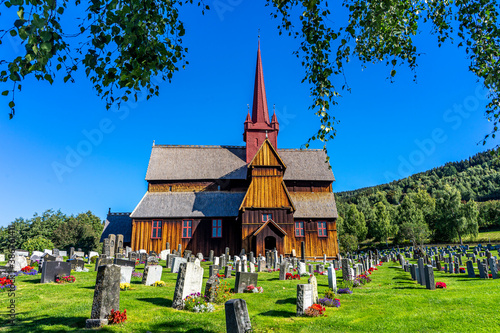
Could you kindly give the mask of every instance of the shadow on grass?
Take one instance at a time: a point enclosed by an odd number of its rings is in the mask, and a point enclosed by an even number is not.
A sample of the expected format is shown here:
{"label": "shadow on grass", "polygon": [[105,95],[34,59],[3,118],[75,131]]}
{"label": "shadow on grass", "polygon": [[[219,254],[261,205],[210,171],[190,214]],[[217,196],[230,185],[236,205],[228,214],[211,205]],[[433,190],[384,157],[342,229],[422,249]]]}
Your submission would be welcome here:
{"label": "shadow on grass", "polygon": [[46,332],[48,328],[47,326],[58,325],[62,323],[70,327],[77,328],[85,328],[86,317],[66,317],[62,316],[58,317],[50,317],[46,316],[40,317],[27,317],[22,315],[17,317],[14,326],[7,326],[5,332]]}
{"label": "shadow on grass", "polygon": [[[180,332],[180,331],[188,333],[217,333],[217,331],[209,330],[202,328],[197,328],[199,327],[189,329],[185,331],[187,325],[186,321],[175,320],[173,321],[169,320],[158,324],[149,326],[149,331],[154,332]],[[105,331],[105,328],[102,330]]]}
{"label": "shadow on grass", "polygon": [[151,303],[158,306],[171,307],[173,302],[172,300],[164,298],[138,298],[137,300]]}
{"label": "shadow on grass", "polygon": [[39,284],[40,284],[41,278],[32,278],[34,279],[24,280],[23,283]]}
{"label": "shadow on grass", "polygon": [[278,300],[274,303],[277,304],[296,304],[296,298],[288,298],[286,299]]}
{"label": "shadow on grass", "polygon": [[291,311],[275,310],[271,310],[261,313],[259,313],[259,315],[273,317],[281,317],[285,318],[294,317],[296,316],[296,313]]}

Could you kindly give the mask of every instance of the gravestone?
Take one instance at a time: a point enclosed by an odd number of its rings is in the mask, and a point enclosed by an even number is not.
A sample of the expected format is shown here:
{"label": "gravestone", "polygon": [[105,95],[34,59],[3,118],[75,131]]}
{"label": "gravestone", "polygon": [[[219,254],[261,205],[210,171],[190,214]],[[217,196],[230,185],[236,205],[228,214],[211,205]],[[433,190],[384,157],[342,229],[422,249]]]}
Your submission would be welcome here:
{"label": "gravestone", "polygon": [[288,260],[284,260],[280,265],[279,280],[286,280],[286,273],[288,272],[288,268],[289,264]]}
{"label": "gravestone", "polygon": [[125,259],[119,259],[117,258],[113,260],[115,265],[123,266],[127,266],[135,268],[135,261],[133,261]]}
{"label": "gravestone", "polygon": [[466,262],[467,271],[469,279],[470,278],[475,278],[475,273],[473,265],[473,262],[469,260],[469,261]]}
{"label": "gravestone", "polygon": [[313,275],[311,275],[308,280],[308,285],[309,283],[312,287],[313,299],[313,303],[318,303],[319,299],[317,285],[317,280],[315,276]]}
{"label": "gravestone", "polygon": [[66,262],[70,263],[71,267],[71,270],[76,270],[78,268],[82,270],[83,270],[84,266],[84,261],[81,259],[67,259]]}
{"label": "gravestone", "polygon": [[243,293],[249,285],[253,285],[253,286],[257,287],[258,277],[258,273],[238,272],[237,271],[235,282],[234,293]]}
{"label": "gravestone", "polygon": [[144,268],[143,278],[142,280],[142,284],[148,286],[152,285],[156,282],[161,280],[162,272],[162,266],[156,265],[152,266],[148,266]]}
{"label": "gravestone", "polygon": [[214,260],[214,252],[215,251],[211,250],[209,252],[209,257],[208,261],[211,262],[215,261]]}
{"label": "gravestone", "polygon": [[497,279],[498,277],[497,266],[495,258],[491,257],[488,260],[489,265],[492,277],[492,279]]}
{"label": "gravestone", "polygon": [[165,261],[166,259],[167,261],[167,255],[170,254],[170,250],[162,250],[160,253],[160,259]]}
{"label": "gravestone", "polygon": [[211,276],[219,274],[219,266],[215,265],[209,265],[209,277],[211,277]]}
{"label": "gravestone", "polygon": [[251,262],[249,264],[250,271],[249,269],[250,273],[255,273],[255,264]]}
{"label": "gravestone", "polygon": [[481,280],[482,279],[487,279],[488,277],[487,273],[486,264],[478,262],[478,267]]}
{"label": "gravestone", "polygon": [[203,279],[203,275],[204,269],[198,266],[194,265],[194,263],[185,262],[180,265],[175,288],[173,300],[172,307],[176,309],[183,309],[184,305],[183,302],[184,298],[193,293],[201,293]]}
{"label": "gravestone", "polygon": [[264,259],[260,259],[258,262],[258,267],[257,271],[259,272],[263,272],[266,267],[266,261]]}
{"label": "gravestone", "polygon": [[344,281],[348,281],[351,280],[351,277],[349,273],[349,259],[345,258],[341,260],[342,266],[342,277]]}
{"label": "gravestone", "polygon": [[70,250],[69,257],[72,257],[74,254],[75,248],[74,247],[70,247]]}
{"label": "gravestone", "polygon": [[231,276],[232,272],[230,267],[229,266],[225,266],[224,272],[224,276],[227,280],[227,278],[231,278]]}
{"label": "gravestone", "polygon": [[60,253],[59,249],[54,248],[52,251],[52,255],[55,256],[59,256],[60,254]]}
{"label": "gravestone", "polygon": [[109,234],[108,237],[109,241],[109,245],[110,253],[109,255],[112,257],[114,257],[115,253],[116,235],[112,234]]}
{"label": "gravestone", "polygon": [[[416,268],[415,266],[415,272],[417,283],[422,285],[421,275],[420,272],[420,267],[419,269],[418,264],[415,264]],[[425,281],[424,284],[425,286]]]}
{"label": "gravestone", "polygon": [[187,263],[187,259],[180,257],[174,257],[172,263],[171,269],[171,273],[178,273],[180,268],[180,265],[183,263]]}
{"label": "gravestone", "polygon": [[186,259],[189,259],[191,257],[192,251],[190,250],[185,250],[184,252],[184,256],[182,256]]}
{"label": "gravestone", "polygon": [[44,283],[55,282],[57,276],[67,276],[71,275],[71,264],[66,262],[54,261],[48,261],[43,264],[42,270],[41,279],[40,283]]}
{"label": "gravestone", "polygon": [[225,249],[225,253],[224,253],[226,256],[227,257],[231,256],[230,255],[230,251],[229,247],[226,247]]}
{"label": "gravestone", "polygon": [[248,257],[248,261],[251,263],[255,263],[254,258],[254,253],[251,251],[250,250]]}
{"label": "gravestone", "polygon": [[252,329],[250,320],[247,308],[246,301],[242,299],[231,299],[225,303],[226,330],[227,333],[243,333],[250,332]]}
{"label": "gravestone", "polygon": [[298,264],[297,271],[300,276],[303,276],[301,275],[306,274],[306,264],[303,262],[299,262]]}
{"label": "gravestone", "polygon": [[424,269],[425,277],[426,288],[430,290],[435,290],[434,274],[433,267],[432,265],[425,265]]}
{"label": "gravestone", "polygon": [[205,295],[204,293],[205,299],[209,302],[215,302],[217,295],[217,290],[220,283],[220,279],[215,275],[213,275],[207,280],[205,288]]}
{"label": "gravestone", "polygon": [[120,267],[116,265],[107,265],[103,266],[99,266],[96,279],[93,302],[90,320],[100,320],[107,319],[112,309],[119,310],[120,280]]}
{"label": "gravestone", "polygon": [[296,316],[303,316],[305,312],[305,310],[313,304],[313,294],[312,285],[308,284],[298,284],[297,287],[296,311]]}
{"label": "gravestone", "polygon": [[15,253],[13,262],[10,260],[9,260],[7,265],[5,265],[13,268],[11,269],[15,272],[17,272],[21,271],[21,269],[27,266],[27,260],[25,256],[16,254]]}
{"label": "gravestone", "polygon": [[336,292],[337,288],[337,284],[335,268],[331,266],[327,268],[328,276],[328,284],[329,288]]}
{"label": "gravestone", "polygon": [[418,265],[420,277],[420,281],[419,283],[423,286],[427,285],[426,284],[424,266],[424,262],[423,258],[419,258],[418,261]]}
{"label": "gravestone", "polygon": [[134,268],[130,266],[120,266],[120,283],[129,283],[130,285],[131,278]]}
{"label": "gravestone", "polygon": [[0,262],[4,262],[5,260],[5,255],[4,254],[0,254]]}
{"label": "gravestone", "polygon": [[201,261],[205,260],[204,259],[204,257],[202,253],[197,253],[196,258]]}
{"label": "gravestone", "polygon": [[121,234],[117,234],[116,237],[115,252],[119,252],[120,251],[118,250],[123,248],[123,244],[124,236]]}
{"label": "gravestone", "polygon": [[98,271],[98,267],[104,265],[109,265],[113,264],[113,259],[104,257],[100,257],[96,259],[95,270],[96,271]]}
{"label": "gravestone", "polygon": [[219,266],[219,267],[221,266],[220,263],[220,258],[218,257],[214,257],[213,260],[213,264]]}

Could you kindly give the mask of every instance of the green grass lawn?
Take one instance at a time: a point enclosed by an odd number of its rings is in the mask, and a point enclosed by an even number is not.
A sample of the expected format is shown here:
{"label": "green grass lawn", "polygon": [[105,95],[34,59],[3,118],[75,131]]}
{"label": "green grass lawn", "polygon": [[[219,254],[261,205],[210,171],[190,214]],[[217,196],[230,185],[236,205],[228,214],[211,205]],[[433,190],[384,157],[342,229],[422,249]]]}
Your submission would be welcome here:
{"label": "green grass lawn", "polygon": [[[406,273],[395,263],[386,263],[371,275],[372,282],[360,288],[355,288],[352,295],[340,295],[341,308],[327,308],[326,317],[310,318],[295,316],[296,284],[307,283],[307,279],[288,281],[278,281],[278,273],[259,273],[259,285],[264,288],[264,294],[238,294],[233,297],[246,299],[253,328],[255,332],[403,332],[500,332],[499,302],[500,298],[500,280],[482,280],[478,278],[468,279],[465,274],[447,274],[435,271],[435,281],[445,282],[449,288],[429,291],[410,279],[410,273]],[[84,331],[85,320],[90,317],[96,272],[85,273],[74,273],[76,283],[63,285],[39,283],[40,276],[22,276],[17,278],[16,302],[18,318],[15,326],[9,327],[3,315],[0,322],[0,331],[11,332],[73,332]],[[126,323],[102,328],[104,332],[225,332],[224,305],[218,305],[215,312],[198,314],[184,311],[173,310],[171,306],[177,274],[172,274],[164,268],[162,280],[168,283],[166,287],[141,286],[139,278],[132,281],[132,290],[120,292],[120,310],[127,309],[128,319]],[[327,276],[317,276],[320,298],[328,288]],[[9,301],[6,293],[0,293],[0,313],[4,314]],[[205,270],[205,282],[208,277],[208,264],[202,263]],[[341,272],[337,271],[338,282],[341,282]],[[235,285],[233,276],[229,284]]]}

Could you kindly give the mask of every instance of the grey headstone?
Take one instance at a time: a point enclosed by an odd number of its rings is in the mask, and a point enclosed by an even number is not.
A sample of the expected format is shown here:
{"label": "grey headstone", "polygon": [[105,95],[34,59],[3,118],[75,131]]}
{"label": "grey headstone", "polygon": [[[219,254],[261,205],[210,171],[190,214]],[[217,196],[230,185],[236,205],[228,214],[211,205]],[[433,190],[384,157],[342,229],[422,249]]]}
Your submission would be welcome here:
{"label": "grey headstone", "polygon": [[258,277],[258,273],[238,272],[237,271],[235,282],[234,293],[243,293],[248,286],[251,285],[257,287]]}
{"label": "grey headstone", "polygon": [[91,319],[107,319],[112,309],[119,310],[120,290],[120,267],[116,265],[106,265],[104,266],[99,266],[97,274],[91,315]]}
{"label": "grey headstone", "polygon": [[426,288],[430,290],[435,290],[434,273],[432,265],[425,265],[424,270],[425,276]]}
{"label": "grey headstone", "polygon": [[328,284],[329,288],[336,292],[337,288],[336,273],[335,268],[331,266],[327,268],[328,274]]}
{"label": "grey headstone", "polygon": [[468,277],[471,278],[475,278],[475,273],[473,265],[473,262],[469,260],[469,261],[466,262]]}
{"label": "grey headstone", "polygon": [[48,261],[44,263],[42,268],[41,281],[39,282],[44,283],[55,282],[57,276],[67,276],[71,275],[71,264],[66,262],[54,261]]}
{"label": "grey headstone", "polygon": [[185,262],[180,265],[175,288],[173,302],[172,307],[176,309],[183,309],[184,305],[183,302],[184,298],[193,293],[201,293],[203,278],[203,273],[204,269],[200,267],[195,265],[194,263]]}
{"label": "grey headstone", "polygon": [[162,272],[162,266],[156,265],[152,265],[144,268],[143,278],[142,280],[142,284],[148,286],[152,285],[156,282],[161,280]]}
{"label": "grey headstone", "polygon": [[135,268],[135,261],[133,261],[125,259],[114,259],[114,264],[116,265],[123,266],[127,266]]}
{"label": "grey headstone", "polygon": [[209,277],[219,274],[219,266],[215,265],[209,265]]}
{"label": "grey headstone", "polygon": [[289,264],[288,260],[284,260],[281,264],[280,266],[279,279],[280,280],[286,280],[286,273],[288,272],[288,268]]}
{"label": "grey headstone", "polygon": [[180,266],[183,263],[187,263],[187,259],[180,257],[174,257],[172,263],[171,269],[171,273],[177,273],[179,272]]}
{"label": "grey headstone", "polygon": [[309,283],[312,287],[313,297],[313,303],[317,303],[319,300],[317,285],[317,280],[315,276],[313,275],[311,275],[308,280],[308,285]]}
{"label": "grey headstone", "polygon": [[420,277],[420,281],[419,283],[423,286],[425,286],[425,277],[424,264],[424,260],[423,258],[419,258],[418,261],[418,265]]}
{"label": "grey headstone", "polygon": [[210,276],[206,283],[205,290],[205,295],[204,293],[205,299],[209,302],[215,302],[217,295],[217,290],[220,283],[220,279],[215,275],[211,275],[213,276]]}
{"label": "grey headstone", "polygon": [[130,283],[132,274],[134,269],[133,267],[129,266],[120,266],[120,283]]}
{"label": "grey headstone", "polygon": [[296,315],[299,316],[303,316],[305,312],[305,310],[313,304],[313,294],[312,285],[308,284],[298,284],[297,286]]}
{"label": "grey headstone", "polygon": [[225,266],[224,272],[224,276],[227,280],[227,278],[231,278],[231,276],[232,272],[230,267],[229,266]]}
{"label": "grey headstone", "polygon": [[227,333],[243,333],[250,332],[252,329],[250,320],[247,308],[246,301],[242,299],[231,299],[225,303],[226,330]]}

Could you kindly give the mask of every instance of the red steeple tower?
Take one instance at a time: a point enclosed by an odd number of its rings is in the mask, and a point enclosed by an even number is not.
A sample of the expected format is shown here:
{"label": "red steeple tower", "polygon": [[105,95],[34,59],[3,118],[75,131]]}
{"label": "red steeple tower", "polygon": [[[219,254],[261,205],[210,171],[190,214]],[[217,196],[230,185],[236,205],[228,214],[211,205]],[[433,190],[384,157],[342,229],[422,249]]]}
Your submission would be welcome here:
{"label": "red steeple tower", "polygon": [[275,113],[272,118],[272,122],[269,121],[269,114],[267,104],[262,63],[260,49],[260,40],[259,42],[257,56],[257,60],[255,77],[253,102],[252,109],[252,117],[249,113],[244,124],[244,140],[246,143],[246,162],[250,163],[253,158],[264,141],[267,137],[275,149],[277,149],[277,137],[279,130],[279,126]]}

